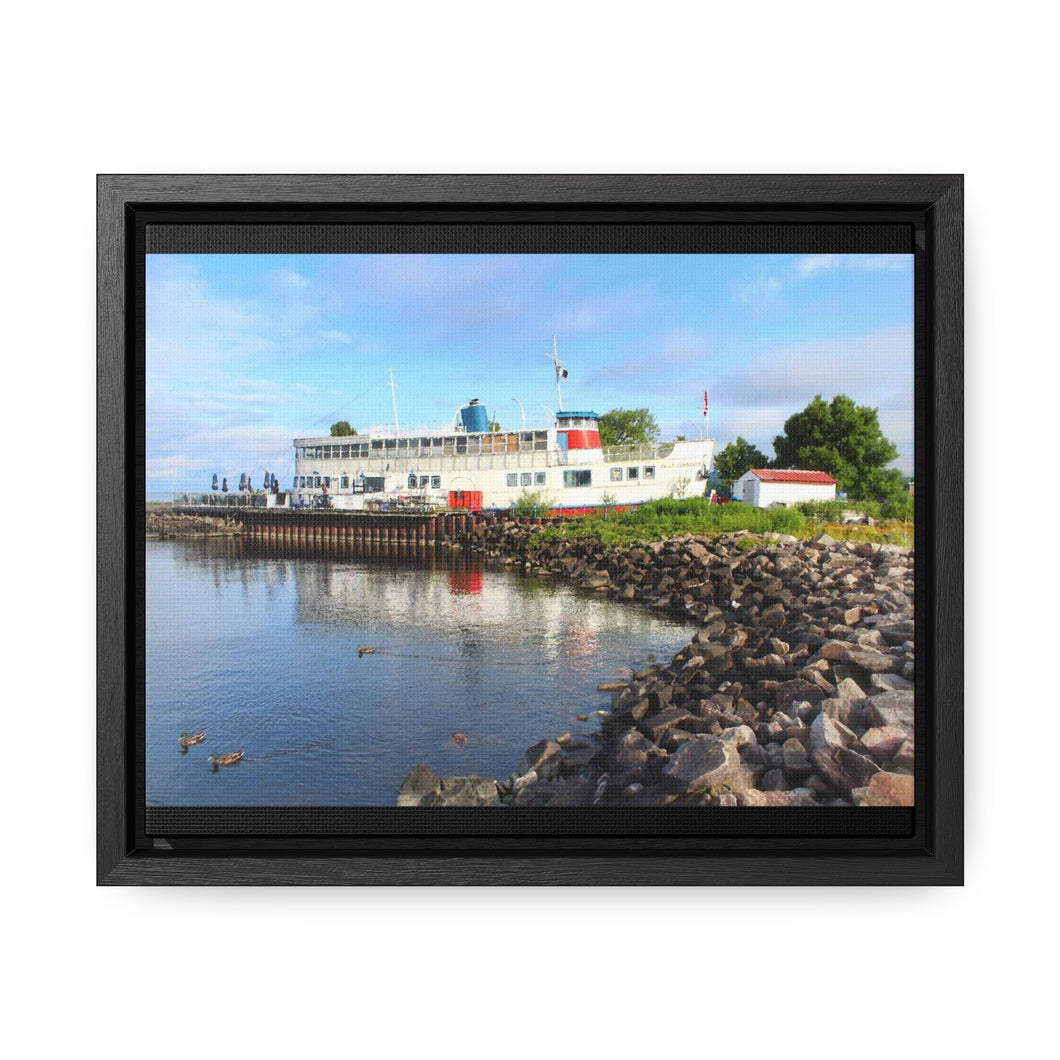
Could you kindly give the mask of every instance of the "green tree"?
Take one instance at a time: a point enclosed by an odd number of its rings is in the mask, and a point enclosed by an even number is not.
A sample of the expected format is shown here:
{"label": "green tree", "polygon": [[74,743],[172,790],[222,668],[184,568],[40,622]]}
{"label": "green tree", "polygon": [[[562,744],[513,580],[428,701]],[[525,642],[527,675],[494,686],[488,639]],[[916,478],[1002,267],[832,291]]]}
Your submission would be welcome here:
{"label": "green tree", "polygon": [[357,435],[357,431],[351,427],[349,422],[343,420],[331,425],[330,432],[331,436],[341,437]]}
{"label": "green tree", "polygon": [[900,471],[885,467],[899,455],[896,446],[883,435],[878,422],[878,410],[865,406],[858,406],[847,395],[837,395],[827,404],[818,393],[805,410],[790,417],[784,425],[785,434],[774,439],[775,459],[772,466],[778,468],[797,468],[823,471],[836,478],[839,491],[846,492],[851,499],[883,501],[902,490],[903,477]]}
{"label": "green tree", "polygon": [[762,468],[767,466],[769,462],[768,457],[755,446],[739,436],[736,440],[725,447],[714,457],[714,467],[721,481],[723,489],[731,495],[733,483],[752,468]]}
{"label": "green tree", "polygon": [[600,417],[599,426],[601,446],[609,446],[650,442],[659,436],[659,428],[657,422],[647,408],[633,410],[616,408]]}

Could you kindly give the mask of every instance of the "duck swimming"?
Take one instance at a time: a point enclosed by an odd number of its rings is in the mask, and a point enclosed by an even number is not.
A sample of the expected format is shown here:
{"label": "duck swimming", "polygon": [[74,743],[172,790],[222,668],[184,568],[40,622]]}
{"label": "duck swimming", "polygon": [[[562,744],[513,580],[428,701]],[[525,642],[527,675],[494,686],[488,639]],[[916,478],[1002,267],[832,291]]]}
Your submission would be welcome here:
{"label": "duck swimming", "polygon": [[198,744],[204,741],[206,737],[206,731],[192,735],[185,733],[180,734],[179,743],[182,748],[186,748],[192,745]]}
{"label": "duck swimming", "polygon": [[243,756],[243,751],[239,750],[234,752],[219,755],[215,752],[210,755],[209,759],[215,766],[235,764],[241,760]]}

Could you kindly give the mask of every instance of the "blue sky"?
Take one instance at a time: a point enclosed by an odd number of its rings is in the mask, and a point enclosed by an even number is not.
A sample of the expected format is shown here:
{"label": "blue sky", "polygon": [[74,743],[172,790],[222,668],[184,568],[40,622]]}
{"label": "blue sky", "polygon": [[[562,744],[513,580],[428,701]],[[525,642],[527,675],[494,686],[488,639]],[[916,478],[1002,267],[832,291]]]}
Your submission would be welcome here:
{"label": "blue sky", "polygon": [[529,425],[546,426],[556,405],[552,334],[570,375],[562,387],[566,409],[651,408],[666,436],[699,434],[704,388],[710,392],[710,428],[719,448],[741,435],[773,457],[772,441],[788,418],[820,392],[827,400],[839,392],[879,410],[881,427],[901,452],[895,466],[911,474],[913,457],[913,256],[893,255],[147,255],[146,466],[148,495],[207,488],[213,472],[228,476],[230,485],[245,471],[258,483],[266,467],[287,483],[293,470],[292,438],[327,434],[332,423],[345,418],[358,430],[394,425],[388,370],[392,367],[401,430],[438,429],[468,398],[479,398],[507,430],[521,427],[520,400]]}

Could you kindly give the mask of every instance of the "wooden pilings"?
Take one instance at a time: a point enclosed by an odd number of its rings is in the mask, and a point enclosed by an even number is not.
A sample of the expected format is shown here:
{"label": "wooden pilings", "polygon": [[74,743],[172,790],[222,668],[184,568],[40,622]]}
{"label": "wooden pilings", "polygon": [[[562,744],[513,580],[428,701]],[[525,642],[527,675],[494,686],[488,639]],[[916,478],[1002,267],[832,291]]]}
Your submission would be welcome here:
{"label": "wooden pilings", "polygon": [[272,509],[264,510],[245,509],[238,512],[248,538],[259,548],[282,550],[360,550],[369,545],[384,549],[424,549],[450,544],[465,544],[473,537],[476,526],[496,522],[496,516],[487,516],[480,513],[460,514],[450,512],[432,515]]}

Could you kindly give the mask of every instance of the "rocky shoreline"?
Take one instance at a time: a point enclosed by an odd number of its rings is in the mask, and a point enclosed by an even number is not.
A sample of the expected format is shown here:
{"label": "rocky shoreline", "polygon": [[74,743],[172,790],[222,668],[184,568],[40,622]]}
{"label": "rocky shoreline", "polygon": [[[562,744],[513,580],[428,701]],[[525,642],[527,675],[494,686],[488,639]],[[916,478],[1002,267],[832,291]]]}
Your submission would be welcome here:
{"label": "rocky shoreline", "polygon": [[175,513],[164,508],[148,508],[146,512],[145,540],[165,540],[211,536],[231,536],[240,534],[244,531],[242,525],[230,518],[198,516]]}
{"label": "rocky shoreline", "polygon": [[584,589],[686,616],[699,628],[670,662],[648,660],[629,680],[601,683],[612,690],[610,709],[577,716],[579,722],[599,722],[598,731],[584,737],[565,733],[535,743],[508,778],[440,777],[423,762],[408,773],[396,801],[399,806],[589,807],[654,806],[908,806],[913,804],[914,718],[914,559],[912,550],[888,544],[837,542],[824,534],[804,543],[784,535],[728,534],[715,538],[687,535],[648,545],[605,548],[595,540],[559,541],[531,550],[532,526],[514,520],[476,528],[469,547],[543,574],[565,577]]}

